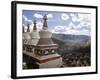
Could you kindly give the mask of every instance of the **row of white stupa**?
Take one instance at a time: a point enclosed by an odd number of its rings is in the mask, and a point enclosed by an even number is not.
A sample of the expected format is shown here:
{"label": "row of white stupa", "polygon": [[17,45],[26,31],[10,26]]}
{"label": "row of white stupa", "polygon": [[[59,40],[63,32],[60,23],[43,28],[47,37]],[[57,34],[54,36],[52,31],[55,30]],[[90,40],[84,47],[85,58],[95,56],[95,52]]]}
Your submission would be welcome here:
{"label": "row of white stupa", "polygon": [[[26,55],[31,56],[34,61],[33,63],[36,62],[34,63],[40,67],[38,68],[57,68],[61,66],[62,64],[62,58],[57,52],[58,45],[54,43],[53,42],[51,38],[52,36],[52,34],[49,30],[48,32],[47,18],[46,14],[43,19],[44,20],[42,30],[41,29],[38,33],[36,25],[36,21],[34,21],[34,25],[33,30],[34,31],[30,32],[29,25],[27,27],[27,32],[24,32],[24,26],[23,29],[23,53]],[[30,62],[29,60],[28,62]]]}
{"label": "row of white stupa", "polygon": [[33,31],[31,33],[30,30],[29,23],[27,26],[27,30],[28,31],[24,32],[24,26],[23,29],[23,37],[22,35],[23,40],[23,44],[31,45],[35,45],[33,46],[37,45],[38,42],[40,38],[51,38],[52,34],[49,30],[48,32],[47,18],[46,14],[43,19],[44,19],[43,27],[42,30],[41,29],[38,33],[36,25],[36,21],[34,21]]}

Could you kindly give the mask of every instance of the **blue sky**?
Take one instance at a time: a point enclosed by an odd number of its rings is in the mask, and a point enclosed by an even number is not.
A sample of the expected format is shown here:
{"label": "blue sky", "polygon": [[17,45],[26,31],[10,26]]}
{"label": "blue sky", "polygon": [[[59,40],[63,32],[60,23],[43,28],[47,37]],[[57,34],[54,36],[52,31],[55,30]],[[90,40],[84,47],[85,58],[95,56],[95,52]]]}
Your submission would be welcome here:
{"label": "blue sky", "polygon": [[89,35],[90,37],[91,27],[91,14],[87,13],[82,13],[66,12],[62,12],[46,11],[41,11],[27,10],[23,10],[22,15],[22,23],[25,27],[27,24],[31,24],[30,25],[31,30],[33,26],[33,21],[36,20],[37,22],[37,26],[38,30],[41,30],[43,25],[43,16],[46,14],[48,18],[48,29],[53,33],[67,34],[82,35]]}

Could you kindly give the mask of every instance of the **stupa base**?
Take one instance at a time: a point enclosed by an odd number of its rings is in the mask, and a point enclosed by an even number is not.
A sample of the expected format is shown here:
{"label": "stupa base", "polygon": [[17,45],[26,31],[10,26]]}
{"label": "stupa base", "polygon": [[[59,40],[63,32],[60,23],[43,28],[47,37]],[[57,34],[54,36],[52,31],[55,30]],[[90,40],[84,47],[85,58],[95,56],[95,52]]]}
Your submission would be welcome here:
{"label": "stupa base", "polygon": [[42,56],[44,59],[41,59],[43,60],[38,59],[39,61],[36,62],[36,63],[39,67],[40,68],[57,68],[61,67],[62,63],[62,57],[60,55],[59,57],[57,53],[56,55],[52,55],[51,57],[51,55],[47,55],[47,59],[46,57],[45,59],[44,56]]}
{"label": "stupa base", "polygon": [[24,52],[24,54],[29,55],[27,56],[33,57],[31,58],[35,61],[32,63],[35,63],[38,67],[39,68],[58,68],[62,66],[62,57],[58,54],[57,53],[55,54],[46,55],[42,56],[37,55],[33,53]]}

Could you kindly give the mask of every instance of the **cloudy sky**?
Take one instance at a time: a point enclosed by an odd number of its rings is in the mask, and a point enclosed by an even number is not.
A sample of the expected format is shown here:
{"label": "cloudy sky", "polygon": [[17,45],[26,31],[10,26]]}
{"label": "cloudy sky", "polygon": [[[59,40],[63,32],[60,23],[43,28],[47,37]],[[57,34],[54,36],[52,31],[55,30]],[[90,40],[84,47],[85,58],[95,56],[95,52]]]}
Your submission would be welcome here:
{"label": "cloudy sky", "polygon": [[48,18],[48,27],[50,31],[54,33],[67,34],[82,35],[86,35],[90,36],[91,28],[91,14],[87,13],[82,13],[66,12],[56,12],[52,11],[54,12],[50,11],[39,11],[27,10],[23,10],[22,16],[22,20],[23,26],[25,26],[26,29],[26,25],[29,24],[30,24],[30,30],[32,30],[33,26],[33,20],[36,20],[37,22],[37,26],[38,30],[41,30],[43,25],[43,16],[46,14]]}

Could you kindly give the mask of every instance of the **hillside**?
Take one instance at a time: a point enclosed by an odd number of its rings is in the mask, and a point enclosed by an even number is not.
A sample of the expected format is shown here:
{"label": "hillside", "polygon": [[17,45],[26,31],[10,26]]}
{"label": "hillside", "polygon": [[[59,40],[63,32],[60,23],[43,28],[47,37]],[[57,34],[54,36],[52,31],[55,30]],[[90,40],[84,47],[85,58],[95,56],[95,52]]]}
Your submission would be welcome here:
{"label": "hillside", "polygon": [[[55,41],[53,42],[59,45],[58,50],[57,50],[59,54],[63,57],[63,66],[61,67],[70,67],[85,66],[90,66],[91,64],[91,60],[90,62],[91,57],[90,59],[91,53],[90,55],[91,49],[90,48],[91,44],[90,41],[90,37],[86,36],[79,36],[71,37],[73,36],[75,35],[72,35],[71,36],[69,39],[69,36],[71,35],[65,35],[60,34],[60,35],[53,34],[52,40]],[[67,38],[62,38],[65,36]]]}
{"label": "hillside", "polygon": [[[89,36],[85,36],[85,35],[65,35],[65,34],[53,34],[52,39],[53,39],[54,43],[57,43],[59,45],[59,52],[62,54],[62,53],[65,53],[66,51],[69,52],[69,51],[72,52],[74,50],[76,51],[76,50],[79,50],[80,48],[83,48],[91,44],[88,44],[88,43],[90,43],[90,37]],[[88,44],[88,45],[87,45]]]}
{"label": "hillside", "polygon": [[86,41],[90,39],[90,36],[82,35],[77,35],[65,34],[54,34],[53,33],[52,38],[55,38],[62,41],[70,41],[68,40],[74,41],[72,40],[77,41]]}

